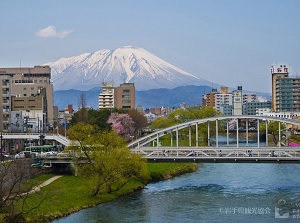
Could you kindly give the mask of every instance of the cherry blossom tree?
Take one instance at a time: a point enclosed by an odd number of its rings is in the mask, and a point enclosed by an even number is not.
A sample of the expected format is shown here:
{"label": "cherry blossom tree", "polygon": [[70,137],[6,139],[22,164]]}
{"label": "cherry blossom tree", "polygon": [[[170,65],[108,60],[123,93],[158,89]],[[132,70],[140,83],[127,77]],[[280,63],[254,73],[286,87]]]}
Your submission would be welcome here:
{"label": "cherry blossom tree", "polygon": [[117,132],[117,134],[123,137],[124,139],[129,140],[130,140],[131,136],[134,136],[135,130],[134,126],[134,122],[130,116],[131,115],[125,114],[112,113],[109,118],[107,122],[111,124],[113,129]]}

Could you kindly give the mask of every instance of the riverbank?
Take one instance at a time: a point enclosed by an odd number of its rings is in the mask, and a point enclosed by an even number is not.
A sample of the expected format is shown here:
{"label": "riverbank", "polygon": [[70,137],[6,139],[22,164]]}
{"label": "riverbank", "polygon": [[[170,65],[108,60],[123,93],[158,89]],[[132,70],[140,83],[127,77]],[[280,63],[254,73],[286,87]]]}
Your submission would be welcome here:
{"label": "riverbank", "polygon": [[[132,193],[137,190],[143,189],[145,185],[139,182],[133,181],[128,183],[122,190],[108,194],[101,194],[93,198],[90,194],[92,182],[87,178],[70,176],[63,176],[50,184],[39,189],[41,190],[29,198],[27,202],[28,208],[32,207],[44,199],[39,208],[32,211],[28,214],[25,217],[28,222],[44,222],[63,217],[83,209],[95,206],[102,203],[108,202],[119,197]],[[151,178],[150,182],[155,182],[171,178],[182,174],[196,171],[199,165],[192,163],[148,163]]]}

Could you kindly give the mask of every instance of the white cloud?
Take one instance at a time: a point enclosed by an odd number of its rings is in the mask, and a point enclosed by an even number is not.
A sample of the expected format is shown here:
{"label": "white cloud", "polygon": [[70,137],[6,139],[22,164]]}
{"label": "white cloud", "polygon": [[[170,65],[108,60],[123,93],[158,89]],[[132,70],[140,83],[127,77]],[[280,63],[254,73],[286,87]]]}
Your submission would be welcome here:
{"label": "white cloud", "polygon": [[74,31],[72,30],[65,30],[57,31],[56,27],[54,26],[49,26],[47,27],[42,29],[36,32],[36,35],[43,38],[61,38],[61,39],[65,37],[72,32]]}

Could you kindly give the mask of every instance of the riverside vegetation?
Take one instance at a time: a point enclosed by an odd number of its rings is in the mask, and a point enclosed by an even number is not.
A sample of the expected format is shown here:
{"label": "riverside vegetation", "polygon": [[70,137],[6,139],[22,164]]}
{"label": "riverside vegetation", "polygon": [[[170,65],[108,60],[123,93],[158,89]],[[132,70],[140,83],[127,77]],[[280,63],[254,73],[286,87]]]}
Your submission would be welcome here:
{"label": "riverside vegetation", "polygon": [[[120,190],[112,192],[100,193],[93,197],[90,192],[93,184],[93,179],[80,176],[65,175],[48,185],[44,187],[38,192],[30,195],[26,200],[26,205],[24,212],[31,210],[28,214],[24,215],[24,222],[46,222],[58,218],[66,216],[74,212],[106,202],[107,202],[135,191],[144,188],[145,184],[135,180],[131,180],[123,187]],[[182,174],[197,171],[198,165],[194,163],[148,163],[147,165],[149,172],[150,178],[148,182],[155,182],[161,180],[168,179]],[[28,181],[28,184],[35,186],[40,184],[55,175],[52,174],[44,174]],[[37,203],[41,203],[39,207],[33,210]],[[23,205],[23,203],[19,203],[18,205]]]}
{"label": "riverside vegetation", "polygon": [[[16,198],[22,197],[9,202],[12,204],[7,208],[4,203],[0,211],[5,218],[1,218],[7,222],[44,222],[67,215],[78,210],[96,205],[116,198],[140,189],[150,182],[166,179],[185,173],[194,171],[198,168],[196,164],[187,164],[165,163],[159,164],[151,163],[147,163],[140,155],[132,153],[127,146],[127,142],[135,135],[137,130],[145,127],[145,117],[135,112],[126,112],[120,114],[108,110],[98,111],[86,109],[84,106],[84,97],[82,97],[82,109],[75,114],[71,121],[71,125],[68,129],[67,135],[73,142],[73,146],[67,148],[72,154],[76,154],[73,159],[74,165],[74,176],[64,176],[58,179],[49,185],[44,187],[38,192],[34,193],[30,193],[30,189],[43,180],[51,175],[37,177],[29,183],[25,193],[20,190]],[[216,115],[215,109],[207,108],[190,108],[186,110],[177,110],[174,114],[172,113],[165,119],[161,119],[154,122],[152,128],[162,128],[190,120],[214,116]],[[199,125],[199,134],[204,133],[201,141],[206,142],[205,137],[207,130],[206,125]],[[180,134],[182,144],[187,142],[183,139],[187,133],[183,130]],[[164,145],[170,143],[169,136],[161,139]],[[160,123],[166,126],[154,126]]]}

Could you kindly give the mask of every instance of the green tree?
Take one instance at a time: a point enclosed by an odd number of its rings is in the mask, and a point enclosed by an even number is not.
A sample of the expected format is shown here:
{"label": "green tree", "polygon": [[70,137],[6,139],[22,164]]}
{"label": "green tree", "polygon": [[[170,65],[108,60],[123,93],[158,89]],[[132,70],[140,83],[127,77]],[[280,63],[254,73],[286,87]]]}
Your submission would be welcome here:
{"label": "green tree", "polygon": [[[216,116],[221,114],[211,107],[203,107],[197,106],[199,107],[192,107],[185,109],[180,109],[176,110],[170,114],[166,117],[157,118],[150,127],[153,129],[161,129],[172,126],[178,124],[198,119],[202,119]],[[208,140],[208,133],[207,135],[208,127],[208,123],[198,124],[198,134],[200,143],[205,145]],[[179,136],[184,144],[184,142],[188,143],[188,141],[183,139],[188,135],[189,130],[186,128],[179,131]],[[216,127],[215,122],[210,122],[210,136],[214,136]],[[192,139],[194,143],[196,141],[195,136],[196,128],[192,126]],[[222,121],[218,121],[218,127],[219,131],[222,131]],[[175,140],[175,134],[173,134],[173,140]],[[166,139],[170,136],[165,136]]]}
{"label": "green tree", "polygon": [[[268,121],[268,133],[272,135],[272,138],[275,144],[278,144],[276,143],[282,139],[278,139],[279,133],[279,122],[275,121]],[[266,130],[266,123],[264,122],[262,123],[260,123],[259,128],[260,132],[264,133]],[[282,137],[285,133],[285,124],[281,123],[280,122],[281,135]]]}
{"label": "green tree", "polygon": [[146,161],[139,155],[133,153],[127,147],[124,139],[118,136],[114,131],[104,132],[97,131],[92,127],[94,126],[81,123],[79,123],[69,128],[69,134],[71,139],[79,142],[79,147],[84,154],[88,162],[82,165],[78,164],[79,174],[93,179],[93,183],[92,196],[96,196],[99,192],[111,192],[116,191],[123,187],[127,183],[132,180],[136,180],[146,184],[149,178]]}
{"label": "green tree", "polygon": [[[0,162],[0,209],[1,217],[3,217],[3,222],[10,223],[25,222],[25,218],[28,213],[35,209],[38,209],[42,203],[47,197],[43,195],[40,195],[41,200],[39,202],[35,202],[33,206],[29,207],[27,206],[27,202],[30,202],[31,199],[30,194],[33,188],[33,186],[26,183],[29,179],[35,177],[39,174],[39,170],[31,166],[32,165],[32,161],[27,160],[18,160],[11,162]],[[2,218],[0,220],[2,222]]]}
{"label": "green tree", "polygon": [[172,120],[166,117],[158,117],[160,118],[156,118],[153,122],[150,127],[152,129],[161,129],[169,127],[174,125],[177,123],[172,122]]}
{"label": "green tree", "polygon": [[136,131],[137,133],[137,131],[142,129],[148,126],[146,117],[135,109],[130,109],[127,113],[132,119],[134,123],[134,127]]}

